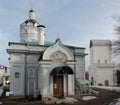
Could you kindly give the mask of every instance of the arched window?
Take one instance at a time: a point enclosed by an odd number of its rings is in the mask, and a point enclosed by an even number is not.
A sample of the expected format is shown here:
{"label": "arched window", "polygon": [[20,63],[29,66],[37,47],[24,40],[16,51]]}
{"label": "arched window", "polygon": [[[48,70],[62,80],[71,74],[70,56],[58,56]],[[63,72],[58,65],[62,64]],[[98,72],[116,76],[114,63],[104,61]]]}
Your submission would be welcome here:
{"label": "arched window", "polygon": [[73,70],[68,66],[60,66],[62,67],[57,67],[52,70],[51,75],[63,75],[68,74],[66,75],[70,74],[73,74]]}
{"label": "arched window", "polygon": [[94,86],[94,79],[95,78],[91,77],[91,86]]}
{"label": "arched window", "polygon": [[34,69],[32,68],[30,68],[28,72],[28,77],[30,78],[34,78]]}

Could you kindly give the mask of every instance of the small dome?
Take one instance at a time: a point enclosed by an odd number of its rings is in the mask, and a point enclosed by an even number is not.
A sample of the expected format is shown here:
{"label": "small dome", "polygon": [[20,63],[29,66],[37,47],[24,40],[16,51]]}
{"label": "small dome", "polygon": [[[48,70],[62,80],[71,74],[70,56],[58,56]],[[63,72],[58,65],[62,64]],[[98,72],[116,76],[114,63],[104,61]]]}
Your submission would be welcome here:
{"label": "small dome", "polygon": [[33,9],[32,8],[29,12],[29,19],[27,19],[24,23],[28,24],[30,22],[34,24],[37,23],[38,25],[38,23],[35,19],[35,13]]}
{"label": "small dome", "polygon": [[32,9],[28,12],[34,12],[34,10]]}
{"label": "small dome", "polygon": [[45,28],[45,25],[39,25],[36,27],[41,27]]}
{"label": "small dome", "polygon": [[35,14],[34,10],[31,9],[29,12],[29,19],[35,19]]}

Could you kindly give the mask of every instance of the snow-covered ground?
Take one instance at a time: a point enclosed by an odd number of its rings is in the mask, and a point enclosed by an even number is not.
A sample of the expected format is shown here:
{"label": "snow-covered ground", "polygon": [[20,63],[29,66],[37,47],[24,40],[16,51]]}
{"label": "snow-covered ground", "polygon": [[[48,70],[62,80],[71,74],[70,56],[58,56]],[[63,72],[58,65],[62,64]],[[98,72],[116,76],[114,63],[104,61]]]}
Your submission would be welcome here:
{"label": "snow-covered ground", "polygon": [[108,90],[118,92],[120,93],[120,87],[116,87],[104,86],[92,86],[90,87],[95,87],[96,88]]}
{"label": "snow-covered ground", "polygon": [[[108,90],[116,92],[119,92],[120,94],[120,87],[116,87],[104,86],[92,86],[90,87],[95,87],[96,88]],[[120,105],[120,99],[117,99],[115,100],[111,103],[108,105]]]}
{"label": "snow-covered ground", "polygon": [[81,98],[83,99],[82,100],[86,101],[89,100],[96,99],[98,97],[92,96],[85,96]]}
{"label": "snow-covered ground", "polygon": [[111,103],[108,105],[120,105],[120,99],[117,99],[115,100]]}

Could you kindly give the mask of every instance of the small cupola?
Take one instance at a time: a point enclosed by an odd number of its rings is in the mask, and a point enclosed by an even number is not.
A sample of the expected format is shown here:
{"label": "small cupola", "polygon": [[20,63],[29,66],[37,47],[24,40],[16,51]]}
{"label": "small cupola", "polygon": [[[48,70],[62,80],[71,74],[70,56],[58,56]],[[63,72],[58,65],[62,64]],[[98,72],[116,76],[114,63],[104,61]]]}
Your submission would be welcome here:
{"label": "small cupola", "polygon": [[35,20],[35,12],[32,8],[29,12],[29,18],[24,22],[27,24],[30,22],[34,24],[35,26],[35,24],[38,25],[40,24]]}
{"label": "small cupola", "polygon": [[35,13],[33,9],[32,8],[29,12],[29,19],[35,19]]}

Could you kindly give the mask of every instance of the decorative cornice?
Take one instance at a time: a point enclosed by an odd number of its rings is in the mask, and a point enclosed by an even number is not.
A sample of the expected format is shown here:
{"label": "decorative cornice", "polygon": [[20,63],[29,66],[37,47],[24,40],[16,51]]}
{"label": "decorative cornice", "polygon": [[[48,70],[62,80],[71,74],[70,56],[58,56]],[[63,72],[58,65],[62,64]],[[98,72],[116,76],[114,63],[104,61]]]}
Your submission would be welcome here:
{"label": "decorative cornice", "polygon": [[25,50],[13,49],[7,49],[7,53],[24,53],[35,54],[39,54],[43,52],[40,51],[33,51]]}

